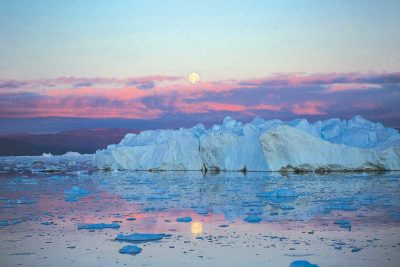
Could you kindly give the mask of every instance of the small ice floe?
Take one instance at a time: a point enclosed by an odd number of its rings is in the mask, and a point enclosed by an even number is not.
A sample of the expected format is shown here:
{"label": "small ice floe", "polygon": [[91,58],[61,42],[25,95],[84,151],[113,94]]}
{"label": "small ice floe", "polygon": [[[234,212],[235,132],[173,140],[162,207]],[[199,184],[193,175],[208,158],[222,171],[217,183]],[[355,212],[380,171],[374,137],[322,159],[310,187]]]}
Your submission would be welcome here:
{"label": "small ice floe", "polygon": [[340,228],[345,228],[351,230],[351,222],[347,220],[341,219],[334,221],[334,224],[339,225]]}
{"label": "small ice floe", "polygon": [[294,262],[290,263],[289,267],[319,267],[319,265],[313,264],[307,261],[303,260],[299,260],[295,261],[292,261]]}
{"label": "small ice floe", "polygon": [[298,194],[297,192],[291,189],[285,187],[283,188],[279,188],[272,191],[259,193],[257,196],[262,198],[266,198],[271,201],[277,203],[288,202],[292,202],[297,199],[299,195]]}
{"label": "small ice floe", "polygon": [[15,225],[19,224],[23,222],[23,220],[19,219],[16,219],[8,221],[6,220],[0,221],[0,227],[3,227],[11,225]]}
{"label": "small ice floe", "polygon": [[141,248],[135,245],[129,245],[125,246],[120,249],[119,248],[119,253],[124,254],[128,254],[135,255],[141,252],[142,250]]}
{"label": "small ice floe", "polygon": [[162,234],[142,233],[136,233],[128,235],[120,234],[114,239],[118,241],[133,242],[142,242],[155,241],[163,239],[166,235],[161,233]]}
{"label": "small ice floe", "polygon": [[229,227],[229,225],[227,224],[222,224],[220,225],[219,226],[219,227],[224,228]]}
{"label": "small ice floe", "polygon": [[120,225],[117,223],[109,223],[111,224],[103,223],[95,223],[93,224],[78,224],[78,230],[84,229],[93,230],[109,228],[116,229],[120,228]]}
{"label": "small ice floe", "polygon": [[251,216],[246,216],[248,217],[244,218],[244,222],[245,221],[249,223],[258,223],[262,221],[262,218],[259,217],[255,215],[249,215]]}
{"label": "small ice floe", "polygon": [[181,217],[176,219],[177,222],[182,222],[187,223],[192,221],[192,218],[188,216],[189,217]]}
{"label": "small ice floe", "polygon": [[50,225],[54,225],[56,223],[49,221],[45,221],[40,223],[43,225],[47,225],[46,226]]}
{"label": "small ice floe", "polygon": [[73,186],[70,190],[65,190],[64,193],[65,201],[70,202],[77,202],[79,199],[88,195],[88,191],[84,189],[77,186]]}
{"label": "small ice floe", "polygon": [[10,223],[8,221],[4,220],[5,221],[0,221],[0,227],[2,227],[10,225]]}
{"label": "small ice floe", "polygon": [[137,219],[135,218],[131,217],[126,219],[128,221],[135,221]]}
{"label": "small ice floe", "polygon": [[362,248],[357,247],[353,247],[351,251],[351,252],[355,253],[353,252],[358,252],[362,250]]}

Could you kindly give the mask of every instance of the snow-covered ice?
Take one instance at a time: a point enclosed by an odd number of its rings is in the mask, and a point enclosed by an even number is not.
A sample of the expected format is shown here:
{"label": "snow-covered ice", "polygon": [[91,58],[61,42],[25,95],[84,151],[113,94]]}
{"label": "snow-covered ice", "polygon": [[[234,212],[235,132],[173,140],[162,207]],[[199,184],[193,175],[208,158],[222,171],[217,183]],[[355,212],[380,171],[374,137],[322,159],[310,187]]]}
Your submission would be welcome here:
{"label": "snow-covered ice", "polygon": [[214,125],[210,130],[199,124],[189,129],[144,131],[138,134],[127,134],[119,144],[109,145],[106,149],[97,151],[94,158],[94,163],[97,168],[102,169],[125,170],[168,170],[239,171],[319,171],[400,170],[400,134],[396,129],[386,128],[380,123],[371,122],[358,115],[349,120],[330,119],[310,123],[305,119],[298,119],[287,122],[276,120],[266,121],[260,118],[255,118],[252,122],[244,124],[229,117],[225,118],[221,125]]}

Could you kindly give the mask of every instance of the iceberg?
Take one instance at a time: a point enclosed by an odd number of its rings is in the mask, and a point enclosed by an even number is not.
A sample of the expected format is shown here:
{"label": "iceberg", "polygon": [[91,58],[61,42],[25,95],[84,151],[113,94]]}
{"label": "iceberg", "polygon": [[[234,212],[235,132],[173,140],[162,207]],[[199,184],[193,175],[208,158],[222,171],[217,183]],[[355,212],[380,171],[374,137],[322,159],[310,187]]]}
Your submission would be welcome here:
{"label": "iceberg", "polygon": [[333,143],[316,137],[301,130],[285,125],[281,125],[270,131],[266,132],[259,138],[264,150],[265,160],[268,162],[269,170],[273,171],[292,170],[312,171],[317,170],[352,171],[369,170],[398,170],[400,166],[400,146],[384,149],[374,148],[358,148],[360,147]]}
{"label": "iceberg", "polygon": [[305,119],[297,119],[287,122],[275,119],[267,121],[258,117],[251,122],[244,124],[229,117],[225,118],[221,125],[215,125],[207,130],[201,123],[189,129],[182,128],[175,130],[154,130],[144,131],[138,134],[127,134],[119,144],[111,144],[105,149],[96,151],[94,158],[94,165],[99,169],[109,170],[182,171],[192,170],[205,172],[232,171],[323,171],[400,170],[400,135],[398,130],[384,127],[381,123],[375,123],[358,116],[348,120],[341,120],[336,118],[310,123]]}

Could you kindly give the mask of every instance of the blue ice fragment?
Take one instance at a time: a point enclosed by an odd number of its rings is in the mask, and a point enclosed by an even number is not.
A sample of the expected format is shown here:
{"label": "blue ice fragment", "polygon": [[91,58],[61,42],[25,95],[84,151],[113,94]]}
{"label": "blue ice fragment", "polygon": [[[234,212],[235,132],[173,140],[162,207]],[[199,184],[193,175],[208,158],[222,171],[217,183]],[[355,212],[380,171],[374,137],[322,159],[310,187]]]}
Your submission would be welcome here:
{"label": "blue ice fragment", "polygon": [[88,195],[88,191],[82,188],[75,186],[71,188],[73,189],[67,190],[65,190],[64,193],[65,201],[70,202],[76,202],[80,200],[80,198],[84,197]]}
{"label": "blue ice fragment", "polygon": [[192,221],[192,218],[188,216],[189,217],[181,217],[176,219],[177,222],[183,222],[187,223]]}
{"label": "blue ice fragment", "polygon": [[131,221],[133,221],[137,219],[132,217],[131,218],[127,218],[126,220]]}
{"label": "blue ice fragment", "polygon": [[126,235],[120,234],[114,239],[118,241],[133,242],[141,242],[154,241],[163,239],[166,235],[164,234],[156,234],[138,233],[133,233],[135,234]]}
{"label": "blue ice fragment", "polygon": [[5,226],[7,226],[11,224],[7,221],[0,221],[0,227]]}
{"label": "blue ice fragment", "polygon": [[307,261],[303,260],[296,260],[296,261],[291,262],[289,267],[319,267],[319,265],[313,264]]}
{"label": "blue ice fragment", "polygon": [[362,250],[362,248],[361,248],[356,247],[352,248],[351,252],[358,252]]}
{"label": "blue ice fragment", "polygon": [[128,254],[135,255],[141,252],[142,250],[141,248],[135,245],[129,245],[125,246],[120,249],[119,248],[119,253],[124,254]]}
{"label": "blue ice fragment", "polygon": [[351,229],[351,222],[347,220],[342,219],[334,221],[334,224],[340,225],[338,226],[341,228]]}
{"label": "blue ice fragment", "polygon": [[91,230],[100,229],[111,228],[116,229],[120,228],[120,225],[117,223],[112,223],[108,224],[104,223],[97,223],[93,224],[79,224],[78,227],[79,230],[83,229],[87,229]]}
{"label": "blue ice fragment", "polygon": [[248,216],[243,220],[249,223],[258,223],[262,221],[262,218],[259,217],[255,215],[252,215]]}

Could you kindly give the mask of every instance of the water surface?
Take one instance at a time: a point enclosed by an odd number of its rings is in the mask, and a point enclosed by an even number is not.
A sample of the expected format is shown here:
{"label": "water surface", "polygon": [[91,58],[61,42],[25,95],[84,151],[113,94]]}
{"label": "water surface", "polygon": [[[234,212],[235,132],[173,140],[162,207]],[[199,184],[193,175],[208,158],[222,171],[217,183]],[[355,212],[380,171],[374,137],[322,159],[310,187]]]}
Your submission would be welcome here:
{"label": "water surface", "polygon": [[[400,259],[400,172],[375,173],[335,173],[323,175],[311,174],[250,173],[224,172],[216,174],[196,172],[162,172],[158,173],[121,171],[115,172],[96,171],[92,166],[91,156],[70,158],[56,156],[51,158],[35,157],[0,157],[0,266],[110,266],[114,265],[153,266],[288,266],[294,261],[303,260],[322,266],[398,266]],[[117,234],[164,233],[164,238],[158,241],[135,243],[143,250],[137,255],[121,254],[118,250],[131,243],[115,241]],[[78,229],[78,225],[90,223],[117,223],[121,227],[116,229]],[[285,196],[273,195],[276,190],[294,193]],[[190,217],[181,222],[176,219]]]}

